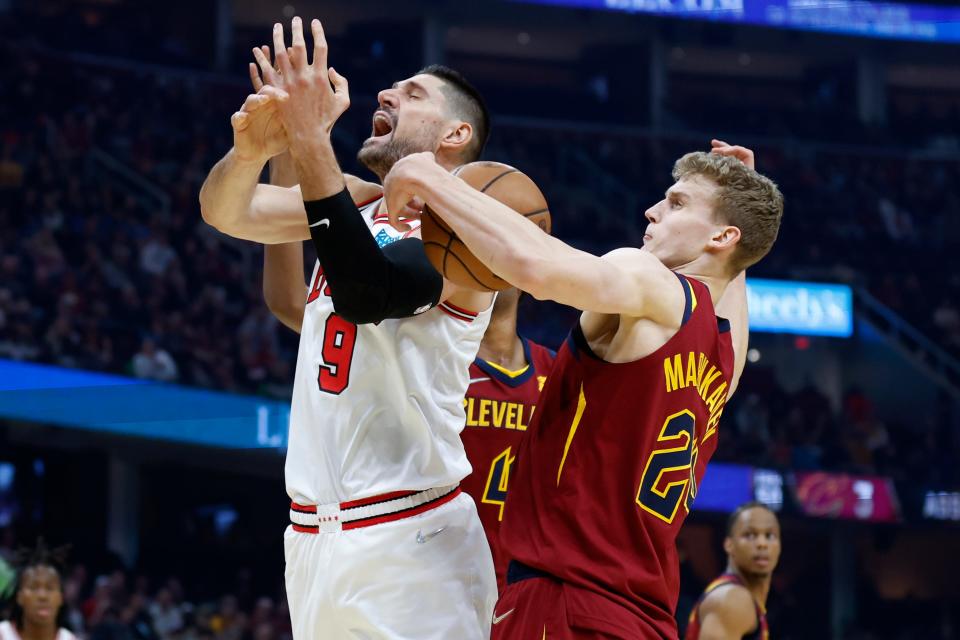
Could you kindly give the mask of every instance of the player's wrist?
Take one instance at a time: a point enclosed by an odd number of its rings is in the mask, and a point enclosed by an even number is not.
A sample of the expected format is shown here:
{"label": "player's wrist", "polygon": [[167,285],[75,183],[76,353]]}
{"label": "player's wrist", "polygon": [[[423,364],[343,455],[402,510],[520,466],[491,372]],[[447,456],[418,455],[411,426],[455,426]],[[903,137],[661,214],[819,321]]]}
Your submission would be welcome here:
{"label": "player's wrist", "polygon": [[425,200],[437,192],[446,188],[457,180],[450,172],[435,162],[429,163],[420,163],[414,167],[409,167],[404,176],[404,181],[414,194]]}
{"label": "player's wrist", "polygon": [[289,149],[290,153],[293,158],[305,158],[319,155],[332,149],[332,144],[330,132],[321,126],[316,126],[307,131],[296,133],[288,136],[289,140]]}
{"label": "player's wrist", "polygon": [[262,169],[270,159],[269,155],[265,153],[245,149],[241,146],[236,145],[229,151],[230,158],[233,164],[243,167]]}

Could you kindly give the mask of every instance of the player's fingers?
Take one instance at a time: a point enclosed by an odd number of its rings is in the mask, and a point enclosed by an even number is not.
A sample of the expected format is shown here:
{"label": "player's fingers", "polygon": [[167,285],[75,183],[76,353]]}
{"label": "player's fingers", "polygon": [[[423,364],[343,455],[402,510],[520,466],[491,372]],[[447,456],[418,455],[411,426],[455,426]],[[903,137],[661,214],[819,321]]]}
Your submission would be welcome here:
{"label": "player's fingers", "polygon": [[258,92],[263,87],[263,82],[260,76],[259,68],[255,62],[249,62],[248,67],[249,75],[253,89]]}
{"label": "player's fingers", "polygon": [[424,208],[425,204],[422,199],[418,197],[414,197],[406,204],[406,208],[410,211],[414,213],[416,217],[420,216]]}
{"label": "player's fingers", "polygon": [[407,203],[399,214],[399,218],[407,223],[421,219],[423,207],[423,202],[417,198],[415,198]]}
{"label": "player's fingers", "polygon": [[286,47],[284,41],[283,27],[281,23],[275,23],[273,30],[273,39],[275,56],[277,65],[281,74],[289,76],[292,74],[293,68],[286,51]]}
{"label": "player's fingers", "polygon": [[712,139],[711,142],[711,146],[714,148],[731,146],[726,142],[718,139]]}
{"label": "player's fingers", "polygon": [[332,66],[328,71],[328,76],[334,90],[334,94],[349,106],[349,85],[347,79],[338,73]]}
{"label": "player's fingers", "polygon": [[327,68],[327,56],[328,50],[324,32],[321,23],[318,19],[313,19],[311,23],[311,27],[314,44],[313,65],[322,68]]}
{"label": "player's fingers", "polygon": [[265,45],[261,47],[253,49],[253,54],[262,75],[263,82],[267,84],[274,84],[276,72],[273,67],[270,60],[270,48]]}
{"label": "player's fingers", "polygon": [[390,223],[393,228],[400,232],[409,232],[412,228],[410,225],[402,221],[399,214],[395,215],[391,214],[389,220]]}
{"label": "player's fingers", "polygon": [[392,189],[392,185],[386,184],[384,195],[387,211],[389,224],[398,231],[405,232],[410,230],[410,226],[400,220],[401,215],[405,208],[405,203],[410,199]]}
{"label": "player's fingers", "polygon": [[235,112],[231,117],[231,126],[236,131],[242,131],[249,125],[249,114],[242,112]]}
{"label": "player's fingers", "polygon": [[270,97],[262,93],[257,93],[248,95],[243,104],[240,111],[246,113],[251,113],[270,101]]}
{"label": "player's fingers", "polygon": [[265,97],[268,101],[273,100],[279,102],[283,102],[289,98],[289,94],[282,89],[269,85],[265,85],[260,91],[260,95]]}
{"label": "player's fingers", "polygon": [[727,145],[729,146],[715,148],[714,151],[723,155],[738,157],[738,158],[746,155],[750,152],[745,148],[741,146],[731,145]]}
{"label": "player's fingers", "polygon": [[289,50],[289,56],[292,63],[295,68],[301,68],[308,65],[305,41],[303,31],[303,25],[302,20],[299,16],[295,16],[291,22],[292,42],[292,46]]}

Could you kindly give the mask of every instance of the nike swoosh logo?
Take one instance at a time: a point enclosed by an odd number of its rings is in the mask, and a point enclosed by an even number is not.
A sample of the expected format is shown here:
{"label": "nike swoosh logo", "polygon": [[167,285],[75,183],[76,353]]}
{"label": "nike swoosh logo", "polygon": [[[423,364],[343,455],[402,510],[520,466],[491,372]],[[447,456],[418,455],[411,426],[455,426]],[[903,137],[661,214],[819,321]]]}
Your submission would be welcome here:
{"label": "nike swoosh logo", "polygon": [[496,625],[503,621],[507,617],[515,611],[515,608],[509,610],[503,614],[498,616],[495,612],[491,624]]}
{"label": "nike swoosh logo", "polygon": [[421,530],[418,530],[416,540],[417,544],[423,544],[427,542],[442,532],[447,528],[444,526],[430,533],[423,535]]}
{"label": "nike swoosh logo", "polygon": [[480,378],[473,378],[469,379],[469,384],[472,384],[485,381],[489,381],[491,379],[488,377],[482,377]]}
{"label": "nike swoosh logo", "polygon": [[329,219],[325,218],[324,218],[308,226],[312,228],[319,226],[324,226],[329,228],[330,227],[330,223]]}

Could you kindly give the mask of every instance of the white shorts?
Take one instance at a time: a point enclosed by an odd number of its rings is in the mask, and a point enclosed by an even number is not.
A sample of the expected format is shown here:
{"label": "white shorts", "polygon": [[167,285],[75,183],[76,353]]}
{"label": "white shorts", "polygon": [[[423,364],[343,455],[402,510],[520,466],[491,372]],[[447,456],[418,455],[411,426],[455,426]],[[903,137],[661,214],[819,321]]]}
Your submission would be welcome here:
{"label": "white shorts", "polygon": [[479,640],[488,639],[497,590],[491,553],[473,499],[463,492],[451,501],[418,515],[361,528],[312,534],[295,531],[291,525],[284,534],[286,588],[295,640],[334,639],[418,640],[437,639]]}

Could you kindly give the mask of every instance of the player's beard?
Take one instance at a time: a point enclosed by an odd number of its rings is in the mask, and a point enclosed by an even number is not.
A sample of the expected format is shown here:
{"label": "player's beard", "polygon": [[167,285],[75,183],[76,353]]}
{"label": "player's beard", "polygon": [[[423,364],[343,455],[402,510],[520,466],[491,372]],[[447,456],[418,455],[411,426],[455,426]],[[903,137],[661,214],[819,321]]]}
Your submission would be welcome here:
{"label": "player's beard", "polygon": [[436,137],[434,132],[422,131],[414,138],[401,138],[394,135],[384,144],[364,145],[358,153],[357,158],[360,162],[383,180],[395,163],[405,156],[420,152],[436,150]]}

